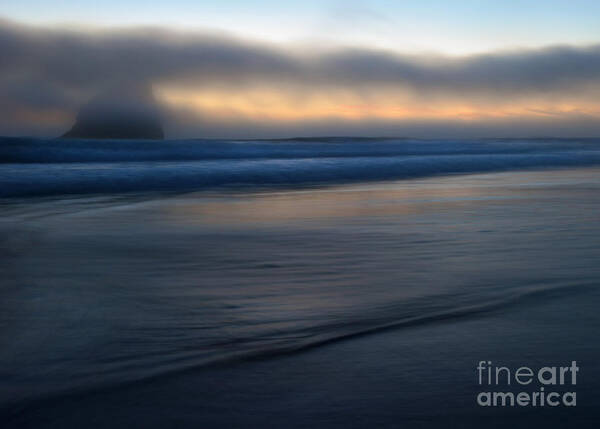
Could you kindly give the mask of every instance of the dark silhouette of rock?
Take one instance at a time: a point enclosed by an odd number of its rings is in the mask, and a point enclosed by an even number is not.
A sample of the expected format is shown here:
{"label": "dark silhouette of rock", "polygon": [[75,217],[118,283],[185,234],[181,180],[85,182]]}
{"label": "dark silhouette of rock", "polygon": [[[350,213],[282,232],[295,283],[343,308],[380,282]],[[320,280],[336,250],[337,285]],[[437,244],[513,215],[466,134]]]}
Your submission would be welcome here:
{"label": "dark silhouette of rock", "polygon": [[123,84],[115,86],[95,97],[88,103],[82,107],[72,128],[61,137],[65,138],[121,139],[163,139],[164,135],[160,119],[159,111],[150,85],[137,83],[135,84]]}

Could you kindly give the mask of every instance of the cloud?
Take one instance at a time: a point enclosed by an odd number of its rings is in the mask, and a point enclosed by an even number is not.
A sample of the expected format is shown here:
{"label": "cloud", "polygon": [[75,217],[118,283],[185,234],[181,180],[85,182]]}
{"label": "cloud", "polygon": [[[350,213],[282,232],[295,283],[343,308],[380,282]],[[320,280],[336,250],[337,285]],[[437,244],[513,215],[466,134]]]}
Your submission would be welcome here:
{"label": "cloud", "polygon": [[194,113],[212,125],[223,123],[222,136],[231,128],[264,129],[299,129],[303,123],[320,123],[319,130],[326,131],[328,122],[337,133],[340,123],[362,121],[369,124],[395,120],[407,128],[412,117],[416,125],[428,120],[441,124],[452,123],[453,119],[463,124],[466,117],[479,118],[481,123],[489,122],[491,116],[534,115],[573,120],[573,112],[581,112],[577,118],[593,124],[600,109],[600,45],[582,47],[557,46],[533,50],[516,50],[458,57],[435,55],[404,55],[394,52],[361,48],[304,48],[270,45],[222,35],[195,33],[180,33],[157,28],[108,29],[91,31],[23,26],[9,21],[0,22],[0,133],[58,132],[75,114],[80,105],[107,85],[128,79],[152,82],[171,109],[166,116],[191,133],[202,134],[202,128],[192,129]]}

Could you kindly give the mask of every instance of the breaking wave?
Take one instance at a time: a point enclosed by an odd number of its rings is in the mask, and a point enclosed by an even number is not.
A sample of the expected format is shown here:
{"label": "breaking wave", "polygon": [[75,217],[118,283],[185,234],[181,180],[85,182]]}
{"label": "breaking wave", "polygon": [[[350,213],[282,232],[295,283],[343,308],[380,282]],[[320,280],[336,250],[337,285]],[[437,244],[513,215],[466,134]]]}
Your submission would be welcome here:
{"label": "breaking wave", "polygon": [[228,186],[294,186],[389,180],[446,174],[483,172],[533,168],[587,166],[600,164],[600,139],[508,139],[455,141],[451,140],[424,140],[338,137],[324,138],[250,141],[203,140],[159,141],[111,141],[11,138],[0,138],[0,197],[39,195],[105,193],[140,191],[183,191]]}

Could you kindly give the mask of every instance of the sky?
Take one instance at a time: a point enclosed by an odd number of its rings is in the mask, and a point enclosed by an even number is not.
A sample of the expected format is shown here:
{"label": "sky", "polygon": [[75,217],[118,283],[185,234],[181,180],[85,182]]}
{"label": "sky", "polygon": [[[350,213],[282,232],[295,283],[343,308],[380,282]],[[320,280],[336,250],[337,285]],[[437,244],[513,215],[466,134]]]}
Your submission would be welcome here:
{"label": "sky", "polygon": [[600,2],[575,0],[518,1],[468,0],[451,2],[438,0],[305,1],[299,2],[226,0],[208,2],[187,0],[156,1],[21,0],[0,5],[0,88],[0,135],[54,135],[72,124],[81,105],[114,82],[135,79],[149,82],[162,108],[168,137],[271,137],[301,135],[412,135],[420,137],[554,135],[558,136],[600,136]]}

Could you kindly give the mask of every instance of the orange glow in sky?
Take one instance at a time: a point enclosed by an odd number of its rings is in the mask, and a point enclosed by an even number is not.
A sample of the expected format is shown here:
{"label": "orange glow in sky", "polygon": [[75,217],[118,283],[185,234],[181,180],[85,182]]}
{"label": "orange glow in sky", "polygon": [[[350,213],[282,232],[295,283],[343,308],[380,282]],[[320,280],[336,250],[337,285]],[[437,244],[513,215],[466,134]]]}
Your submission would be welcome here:
{"label": "orange glow in sky", "polygon": [[323,90],[301,93],[261,88],[232,91],[206,89],[196,91],[187,89],[159,88],[155,90],[158,97],[169,106],[186,110],[203,117],[218,119],[236,118],[252,120],[285,121],[296,121],[330,119],[353,120],[378,119],[385,120],[453,120],[474,121],[488,119],[523,118],[548,118],[576,114],[600,118],[600,106],[580,100],[555,102],[551,100],[521,100],[508,102],[448,99],[434,100],[428,99],[426,103],[420,102],[413,96],[399,92],[372,95],[367,97],[347,91]]}

